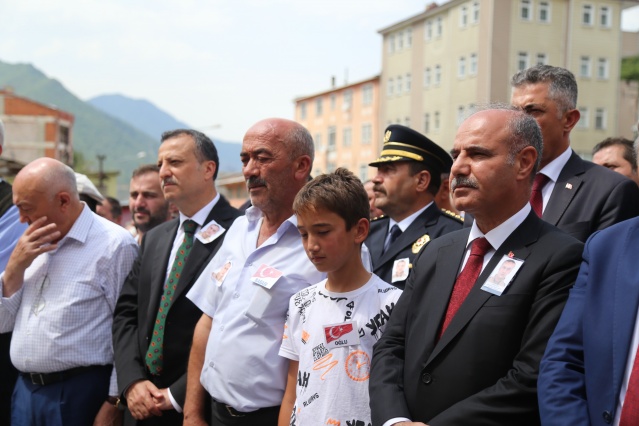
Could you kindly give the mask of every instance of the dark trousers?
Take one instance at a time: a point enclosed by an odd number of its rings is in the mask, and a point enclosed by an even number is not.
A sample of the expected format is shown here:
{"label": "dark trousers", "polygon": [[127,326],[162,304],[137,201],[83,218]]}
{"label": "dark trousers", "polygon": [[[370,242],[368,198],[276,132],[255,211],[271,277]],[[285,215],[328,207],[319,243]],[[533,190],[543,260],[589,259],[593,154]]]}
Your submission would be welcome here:
{"label": "dark trousers", "polygon": [[11,400],[18,374],[10,359],[10,345],[12,333],[2,333],[0,336],[0,425],[10,425],[11,421]]}
{"label": "dark trousers", "polygon": [[211,408],[212,419],[211,426],[277,426],[280,408],[279,406],[264,408],[258,410],[254,412],[244,413],[240,413],[224,404],[212,399]]}
{"label": "dark trousers", "polygon": [[12,404],[12,426],[86,426],[92,424],[99,410],[108,397],[112,366],[94,367],[82,373],[61,381],[43,386],[34,384],[28,376],[20,375],[18,379],[13,393]]}

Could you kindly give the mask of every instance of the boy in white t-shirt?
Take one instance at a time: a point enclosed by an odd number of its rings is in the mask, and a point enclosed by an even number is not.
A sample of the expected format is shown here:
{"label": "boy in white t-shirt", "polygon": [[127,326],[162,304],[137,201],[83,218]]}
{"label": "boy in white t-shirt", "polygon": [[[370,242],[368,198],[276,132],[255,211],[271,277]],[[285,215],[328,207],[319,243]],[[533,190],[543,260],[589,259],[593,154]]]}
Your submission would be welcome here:
{"label": "boy in white t-shirt", "polygon": [[382,334],[401,291],[365,269],[361,259],[361,247],[369,232],[369,209],[367,195],[361,182],[348,170],[341,168],[331,174],[320,175],[306,185],[296,196],[293,207],[307,255],[319,271],[327,273],[328,278],[291,296],[280,356],[290,359],[287,385],[279,417],[279,426],[334,425],[370,425],[368,381],[373,346]]}

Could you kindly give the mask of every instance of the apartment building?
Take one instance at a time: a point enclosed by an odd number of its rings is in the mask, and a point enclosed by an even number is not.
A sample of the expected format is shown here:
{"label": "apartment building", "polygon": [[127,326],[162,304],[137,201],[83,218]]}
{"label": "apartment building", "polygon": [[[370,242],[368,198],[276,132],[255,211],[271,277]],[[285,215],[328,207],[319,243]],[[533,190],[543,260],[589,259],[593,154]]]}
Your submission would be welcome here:
{"label": "apartment building", "polygon": [[477,105],[489,102],[509,102],[511,91],[509,80],[515,72],[538,63],[564,67],[574,72],[579,88],[578,107],[583,116],[572,133],[571,145],[579,154],[588,155],[595,144],[606,137],[621,134],[617,121],[620,87],[621,30],[620,25],[622,9],[638,3],[609,0],[453,0],[441,5],[431,3],[424,12],[380,30],[383,37],[382,70],[380,81],[380,129],[391,123],[400,123],[420,131],[445,148],[451,148],[458,125]]}
{"label": "apartment building", "polygon": [[380,82],[379,75],[371,78],[338,87],[333,83],[331,89],[316,94],[295,99],[295,120],[306,127],[313,137],[315,145],[315,158],[312,175],[334,171],[338,167],[348,168],[363,181],[373,177],[376,170],[367,164],[377,158],[381,144],[379,117]]}

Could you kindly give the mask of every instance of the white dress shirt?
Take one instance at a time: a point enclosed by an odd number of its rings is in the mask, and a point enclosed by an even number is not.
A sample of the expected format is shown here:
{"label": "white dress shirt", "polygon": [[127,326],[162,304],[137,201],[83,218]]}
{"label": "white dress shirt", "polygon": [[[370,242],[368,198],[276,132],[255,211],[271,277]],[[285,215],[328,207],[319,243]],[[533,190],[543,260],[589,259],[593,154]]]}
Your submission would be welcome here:
{"label": "white dress shirt", "polygon": [[[20,290],[7,299],[3,295],[3,273],[0,277],[0,321],[10,318],[16,319],[11,346],[11,360],[19,371],[27,373],[48,373],[64,371],[75,367],[113,364],[112,331],[112,321],[114,309],[121,287],[130,270],[138,252],[138,246],[130,234],[123,228],[96,215],[86,205],[69,231],[58,243],[58,247],[53,251],[39,255],[25,271],[23,285]],[[111,379],[110,395],[118,395],[114,369]]]}
{"label": "white dress shirt", "polygon": [[547,205],[559,176],[564,167],[570,158],[573,152],[570,147],[559,156],[553,160],[538,172],[546,175],[549,179],[545,186],[542,189],[541,193],[543,202],[542,209],[542,214]]}
{"label": "white dress shirt", "polygon": [[[213,319],[211,331],[209,336],[201,379],[203,385],[214,399],[229,405],[241,412],[249,412],[262,408],[280,405],[286,385],[288,360],[278,355],[283,333],[289,299],[295,293],[325,278],[325,274],[318,272],[309,260],[303,248],[295,216],[291,217],[282,223],[276,232],[257,248],[257,242],[263,218],[262,212],[257,207],[250,207],[244,216],[239,217],[230,228],[219,251],[194,284],[187,296],[205,313]],[[253,282],[252,278],[263,265],[272,268],[282,274],[269,289]],[[220,272],[227,269],[225,276]]]}

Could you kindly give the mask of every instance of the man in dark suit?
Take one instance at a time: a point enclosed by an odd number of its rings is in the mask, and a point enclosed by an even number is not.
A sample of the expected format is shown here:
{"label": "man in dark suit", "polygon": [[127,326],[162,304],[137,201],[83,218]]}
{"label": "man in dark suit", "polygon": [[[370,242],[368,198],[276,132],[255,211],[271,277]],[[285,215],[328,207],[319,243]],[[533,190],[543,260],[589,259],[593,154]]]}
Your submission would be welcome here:
{"label": "man in dark suit", "polygon": [[533,198],[537,190],[543,219],[584,242],[594,232],[616,223],[639,215],[639,187],[628,179],[602,167],[581,159],[570,147],[570,133],[579,120],[580,114],[576,107],[578,89],[574,75],[566,69],[544,65],[538,65],[519,72],[512,77],[512,104],[535,118],[541,128],[543,136],[543,154],[539,171],[533,189]]}
{"label": "man in dark suit", "polygon": [[389,125],[385,132],[383,149],[379,158],[369,165],[379,169],[373,180],[375,196],[375,206],[383,211],[385,216],[372,221],[369,234],[365,242],[370,252],[374,273],[389,283],[403,289],[407,278],[410,274],[410,268],[403,269],[403,264],[411,264],[417,253],[431,240],[451,231],[462,229],[462,222],[460,217],[452,213],[441,211],[435,203],[434,199],[439,190],[442,173],[448,173],[452,164],[452,160],[449,154],[436,144],[423,135],[407,127],[399,125]]}
{"label": "man in dark suit", "polygon": [[560,320],[550,340],[540,368],[539,383],[539,400],[541,417],[544,425],[608,424],[639,425],[639,417],[626,418],[625,401],[639,398],[639,379],[635,374],[639,361],[636,357],[638,345],[637,334],[637,312],[639,304],[639,279],[636,272],[635,260],[639,249],[639,218],[634,218],[594,234],[587,242],[579,275]]}
{"label": "man in dark suit", "polygon": [[[452,425],[538,425],[540,421],[537,407],[536,384],[539,362],[577,273],[583,244],[539,219],[528,204],[531,184],[541,149],[541,132],[533,119],[517,110],[493,109],[475,113],[460,126],[454,143],[451,187],[456,208],[473,214],[475,218],[472,227],[444,235],[431,242],[415,260],[414,271],[393,311],[385,332],[375,347],[370,376],[370,393],[373,424],[378,425],[409,424]],[[485,286],[487,278],[493,274],[500,263],[511,258],[520,266],[503,290],[495,292]]]}
{"label": "man in dark suit", "polygon": [[182,410],[186,393],[186,374],[189,352],[195,325],[201,316],[201,311],[185,296],[204,267],[217,251],[225,233],[239,213],[216,191],[215,184],[219,162],[214,143],[205,135],[197,131],[180,129],[163,133],[159,153],[159,174],[165,198],[176,205],[180,212],[180,218],[159,225],[145,234],[138,259],[124,285],[115,310],[114,329],[115,361],[121,398],[128,408],[124,424],[135,424],[137,420],[146,425],[173,425],[182,423]]}

